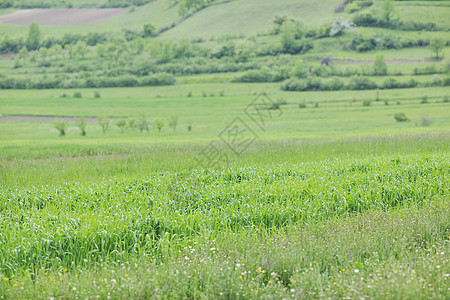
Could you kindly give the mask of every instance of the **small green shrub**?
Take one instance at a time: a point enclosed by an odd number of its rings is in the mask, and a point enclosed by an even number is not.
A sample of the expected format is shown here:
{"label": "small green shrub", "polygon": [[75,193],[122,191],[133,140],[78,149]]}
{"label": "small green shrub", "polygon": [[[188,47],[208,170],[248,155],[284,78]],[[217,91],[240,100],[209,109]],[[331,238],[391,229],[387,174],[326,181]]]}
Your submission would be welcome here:
{"label": "small green shrub", "polygon": [[389,101],[388,100],[384,100],[384,105],[387,106],[389,105]]}
{"label": "small green shrub", "polygon": [[423,96],[421,102],[421,104],[427,104],[428,102],[428,97],[427,96]]}
{"label": "small green shrub", "polygon": [[87,123],[85,119],[86,118],[81,117],[77,120],[76,125],[80,130],[81,131],[80,134],[82,136],[86,136],[86,131]]}
{"label": "small green shrub", "polygon": [[158,130],[158,132],[162,132],[160,131],[163,129],[165,125],[165,120],[162,118],[155,118],[153,122],[153,124],[154,128]]}
{"label": "small green shrub", "polygon": [[81,92],[74,92],[73,97],[76,98],[82,98],[82,96]]}
{"label": "small green shrub", "polygon": [[56,130],[58,130],[60,134],[58,135],[63,136],[65,136],[66,130],[68,124],[65,121],[57,119],[57,120],[54,121],[53,124]]}
{"label": "small green shrub", "polygon": [[94,94],[94,97],[97,98],[101,98],[101,96],[100,92],[96,91]]}
{"label": "small green shrub", "polygon": [[446,97],[448,96],[444,97],[443,102],[444,103],[448,103],[449,101],[448,97]]}
{"label": "small green shrub", "polygon": [[363,106],[367,106],[365,107],[370,106],[371,106],[371,100],[363,100]]}
{"label": "small green shrub", "polygon": [[120,129],[121,133],[123,133],[126,126],[127,125],[126,120],[120,119],[122,120],[117,120],[115,123],[116,126]]}
{"label": "small green shrub", "polygon": [[398,122],[404,122],[409,121],[409,120],[404,113],[397,113],[394,115],[394,119]]}
{"label": "small green shrub", "polygon": [[299,108],[302,109],[307,107],[307,105],[305,101],[301,102],[303,103],[299,103]]}
{"label": "small green shrub", "polygon": [[189,91],[187,95],[188,98],[189,96],[189,98],[193,96],[192,91]]}
{"label": "small green shrub", "polygon": [[102,130],[103,134],[105,134],[108,129],[109,129],[111,121],[110,120],[108,117],[103,116],[103,117],[98,118],[98,123]]}
{"label": "small green shrub", "polygon": [[432,119],[430,117],[426,116],[422,116],[421,119],[421,125],[425,127],[427,127],[433,124],[434,123]]}

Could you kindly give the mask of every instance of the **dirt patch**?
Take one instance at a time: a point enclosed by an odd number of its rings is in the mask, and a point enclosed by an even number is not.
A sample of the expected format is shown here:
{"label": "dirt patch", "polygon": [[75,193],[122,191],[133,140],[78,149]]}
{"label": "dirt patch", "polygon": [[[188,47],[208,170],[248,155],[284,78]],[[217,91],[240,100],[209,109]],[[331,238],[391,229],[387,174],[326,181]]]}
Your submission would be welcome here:
{"label": "dirt patch", "polygon": [[[411,63],[433,62],[437,60],[433,58],[423,58],[421,59],[385,59],[384,61],[388,64],[394,64]],[[374,60],[363,60],[345,59],[341,59],[331,58],[332,63],[333,62],[339,63],[360,64],[372,64]]]}
{"label": "dirt patch", "polygon": [[[70,117],[60,117],[40,116],[6,116],[4,117],[0,117],[0,121],[14,121],[35,122],[52,122],[58,119],[73,123],[76,122],[78,118]],[[96,122],[98,118],[86,118],[84,119],[88,122]]]}
{"label": "dirt patch", "polygon": [[9,14],[0,16],[0,23],[18,25],[28,25],[36,21],[40,25],[54,26],[63,25],[73,25],[96,24],[104,23],[111,18],[124,13],[129,10],[127,8],[111,8],[107,9],[29,9],[19,10]]}

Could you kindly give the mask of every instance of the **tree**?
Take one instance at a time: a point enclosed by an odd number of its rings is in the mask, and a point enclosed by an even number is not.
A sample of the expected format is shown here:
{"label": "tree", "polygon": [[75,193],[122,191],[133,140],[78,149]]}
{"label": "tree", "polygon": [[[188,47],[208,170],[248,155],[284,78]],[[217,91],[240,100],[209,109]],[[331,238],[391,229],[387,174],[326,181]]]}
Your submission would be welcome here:
{"label": "tree", "polygon": [[123,120],[119,120],[116,122],[116,126],[120,129],[121,133],[123,133],[127,123],[126,124],[126,120],[121,119]]}
{"label": "tree", "polygon": [[445,45],[445,41],[444,40],[439,38],[435,38],[430,41],[429,47],[430,49],[435,55],[436,60],[440,59],[439,58],[439,52],[444,49]]}
{"label": "tree", "polygon": [[108,130],[110,125],[110,121],[109,118],[105,117],[100,117],[98,120],[98,122],[100,126],[102,129],[103,134],[105,134],[107,130]]}
{"label": "tree", "polygon": [[75,45],[75,50],[74,50],[77,55],[79,55],[83,60],[85,57],[85,56],[89,51],[89,49],[86,43],[85,42],[80,40]]}
{"label": "tree", "polygon": [[387,73],[387,65],[384,60],[384,57],[381,55],[377,55],[374,61],[373,67],[374,75],[386,75]]}
{"label": "tree", "polygon": [[144,130],[149,131],[149,122],[147,116],[145,114],[141,114],[137,120],[136,124],[140,132],[143,133]]}
{"label": "tree", "polygon": [[77,120],[76,125],[80,130],[81,131],[80,134],[82,136],[86,136],[86,131],[87,123],[85,119],[86,118],[81,117]]}
{"label": "tree", "polygon": [[39,49],[40,45],[40,40],[41,36],[39,26],[37,23],[34,22],[30,25],[29,30],[29,31],[26,43],[28,50],[35,50]]}
{"label": "tree", "polygon": [[53,124],[55,128],[56,129],[60,132],[59,136],[64,136],[65,134],[66,129],[67,125],[67,122],[58,119],[54,121]]}
{"label": "tree", "polygon": [[176,130],[176,129],[178,122],[178,116],[174,115],[175,116],[171,116],[169,120],[168,126],[173,129],[174,133]]}
{"label": "tree", "polygon": [[385,0],[383,1],[382,12],[382,17],[386,22],[390,22],[392,20],[394,13],[395,8],[394,7],[394,1],[392,0]]}
{"label": "tree", "polygon": [[143,27],[143,33],[144,37],[150,37],[155,35],[156,27],[152,24],[145,24]]}
{"label": "tree", "polygon": [[161,131],[165,125],[165,123],[164,119],[160,118],[155,118],[153,122],[153,126],[159,131],[157,132],[161,132]]}

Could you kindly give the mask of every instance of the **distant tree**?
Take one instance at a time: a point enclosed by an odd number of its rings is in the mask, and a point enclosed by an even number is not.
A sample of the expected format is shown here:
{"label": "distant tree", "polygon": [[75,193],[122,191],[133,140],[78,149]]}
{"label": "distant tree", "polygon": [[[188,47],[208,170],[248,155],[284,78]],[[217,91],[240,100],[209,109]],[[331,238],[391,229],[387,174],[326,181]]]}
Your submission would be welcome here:
{"label": "distant tree", "polygon": [[18,59],[21,60],[25,60],[27,56],[28,53],[27,48],[23,47],[19,52],[17,56]]}
{"label": "distant tree", "polygon": [[384,57],[381,55],[377,55],[374,61],[373,67],[374,75],[386,75],[387,73],[387,65],[384,60]]}
{"label": "distant tree", "polygon": [[33,22],[30,26],[29,29],[28,36],[26,42],[26,43],[28,50],[35,50],[39,49],[40,45],[41,34],[40,31],[38,23]]}
{"label": "distant tree", "polygon": [[144,130],[149,131],[149,122],[147,116],[145,114],[141,114],[138,119],[137,118],[136,124],[140,132],[143,133]]}
{"label": "distant tree", "polygon": [[39,52],[41,56],[44,60],[46,59],[49,53],[48,49],[44,47],[41,47],[39,50]]}
{"label": "distant tree", "polygon": [[126,121],[122,119],[123,120],[118,120],[116,123],[116,125],[120,130],[122,134],[124,131],[125,126],[126,128]]}
{"label": "distant tree", "polygon": [[58,57],[57,56],[62,54],[62,49],[61,45],[57,44],[53,45],[49,50],[49,54],[54,57]]}
{"label": "distant tree", "polygon": [[395,9],[393,0],[385,0],[383,1],[382,10],[382,17],[386,22],[390,22],[392,19],[394,15]]}
{"label": "distant tree", "polygon": [[80,134],[82,136],[86,136],[86,131],[87,123],[85,119],[86,118],[81,117],[77,120],[76,125],[80,130],[81,131]]}
{"label": "distant tree", "polygon": [[74,50],[76,54],[77,55],[84,59],[86,55],[89,51],[89,49],[86,43],[85,42],[80,40],[75,44],[75,48]]}
{"label": "distant tree", "polygon": [[443,50],[445,46],[445,42],[444,40],[439,38],[435,38],[430,41],[429,47],[430,49],[435,55],[436,60],[440,59],[439,58],[439,53]]}
{"label": "distant tree", "polygon": [[156,31],[156,27],[152,24],[145,24],[143,27],[143,33],[144,37],[150,37],[155,35]]}
{"label": "distant tree", "polygon": [[111,123],[109,118],[107,117],[100,117],[98,120],[98,122],[102,130],[102,131],[104,135],[109,128],[110,126],[110,122]]}
{"label": "distant tree", "polygon": [[163,118],[155,118],[153,122],[153,126],[159,131],[157,132],[161,132],[161,131],[165,125],[165,122]]}
{"label": "distant tree", "polygon": [[305,78],[308,76],[308,72],[305,65],[304,65],[303,61],[298,61],[293,68],[293,75],[296,77],[301,78]]}
{"label": "distant tree", "polygon": [[174,133],[176,130],[176,129],[178,122],[178,116],[174,115],[175,116],[171,116],[168,123],[168,126],[173,129]]}
{"label": "distant tree", "polygon": [[67,122],[58,119],[54,121],[53,124],[55,128],[56,129],[58,130],[60,134],[58,135],[63,136],[65,135],[66,128],[67,126]]}

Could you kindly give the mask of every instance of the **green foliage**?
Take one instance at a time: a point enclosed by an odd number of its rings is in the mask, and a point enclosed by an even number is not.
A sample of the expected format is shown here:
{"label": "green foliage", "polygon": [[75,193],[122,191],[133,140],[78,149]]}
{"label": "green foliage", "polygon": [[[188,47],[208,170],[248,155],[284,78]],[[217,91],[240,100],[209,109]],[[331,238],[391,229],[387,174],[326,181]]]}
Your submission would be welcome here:
{"label": "green foliage", "polygon": [[103,116],[97,119],[98,123],[102,130],[102,131],[104,135],[109,128],[111,124],[111,120],[107,117],[105,116]]}
{"label": "green foliage", "polygon": [[86,136],[86,134],[87,122],[85,118],[81,117],[76,121],[76,125],[80,130],[80,135],[82,136]]}
{"label": "green foliage", "polygon": [[409,121],[409,120],[404,113],[397,113],[394,115],[394,119],[398,122],[404,122]]}
{"label": "green foliage", "polygon": [[163,129],[165,125],[165,120],[162,118],[156,118],[153,120],[153,124],[154,128],[158,130],[158,132],[161,132],[162,128]]}
{"label": "green foliage", "polygon": [[421,119],[421,126],[427,127],[433,124],[435,122],[428,116],[422,116]]}
{"label": "green foliage", "polygon": [[306,67],[303,62],[303,61],[299,60],[301,61],[296,62],[295,66],[293,68],[293,75],[298,78],[307,78],[309,74]]}
{"label": "green foliage", "polygon": [[101,98],[101,96],[100,92],[96,91],[95,93],[94,91],[94,98]]}
{"label": "green foliage", "polygon": [[394,2],[393,0],[384,0],[382,6],[382,17],[386,22],[390,22],[393,19],[395,11]]}
{"label": "green foliage", "polygon": [[29,28],[29,30],[26,42],[27,48],[29,50],[36,50],[40,48],[41,40],[41,35],[38,23],[32,23]]}
{"label": "green foliage", "polygon": [[371,100],[363,100],[363,104],[362,102],[363,106],[367,106],[365,107],[370,106],[371,106]]}
{"label": "green foliage", "polygon": [[387,65],[384,60],[384,57],[381,55],[377,55],[375,58],[373,65],[373,69],[374,75],[383,76],[387,74]]}
{"label": "green foliage", "polygon": [[174,133],[176,130],[176,128],[178,124],[178,116],[176,115],[172,115],[169,119],[168,126],[173,129]]}
{"label": "green foliage", "polygon": [[82,93],[80,92],[74,92],[73,95],[74,98],[82,98]]}
{"label": "green foliage", "polygon": [[425,94],[425,96],[423,96],[420,103],[423,104],[427,104],[428,102],[428,98]]}
{"label": "green foliage", "polygon": [[122,119],[121,120],[117,120],[115,123],[116,126],[120,129],[121,133],[123,133],[125,128],[126,128],[127,124],[126,120]]}
{"label": "green foliage", "polygon": [[435,38],[430,41],[429,47],[435,56],[436,60],[440,59],[439,58],[439,53],[445,48],[445,44],[446,44],[444,40],[440,38]]}
{"label": "green foliage", "polygon": [[299,103],[299,105],[298,105],[300,109],[306,108],[307,106],[306,101],[302,101],[304,102]]}
{"label": "green foliage", "polygon": [[155,26],[152,24],[145,24],[143,27],[143,33],[144,37],[150,37],[155,35],[156,31],[156,26]]}
{"label": "green foliage", "polygon": [[143,133],[144,130],[148,132],[149,132],[149,121],[147,115],[144,113],[142,113],[138,118],[136,121],[137,128],[139,129],[140,133]]}
{"label": "green foliage", "polygon": [[54,129],[58,130],[60,136],[64,136],[66,132],[67,124],[68,126],[67,122],[66,122],[62,120],[58,119],[53,122]]}

